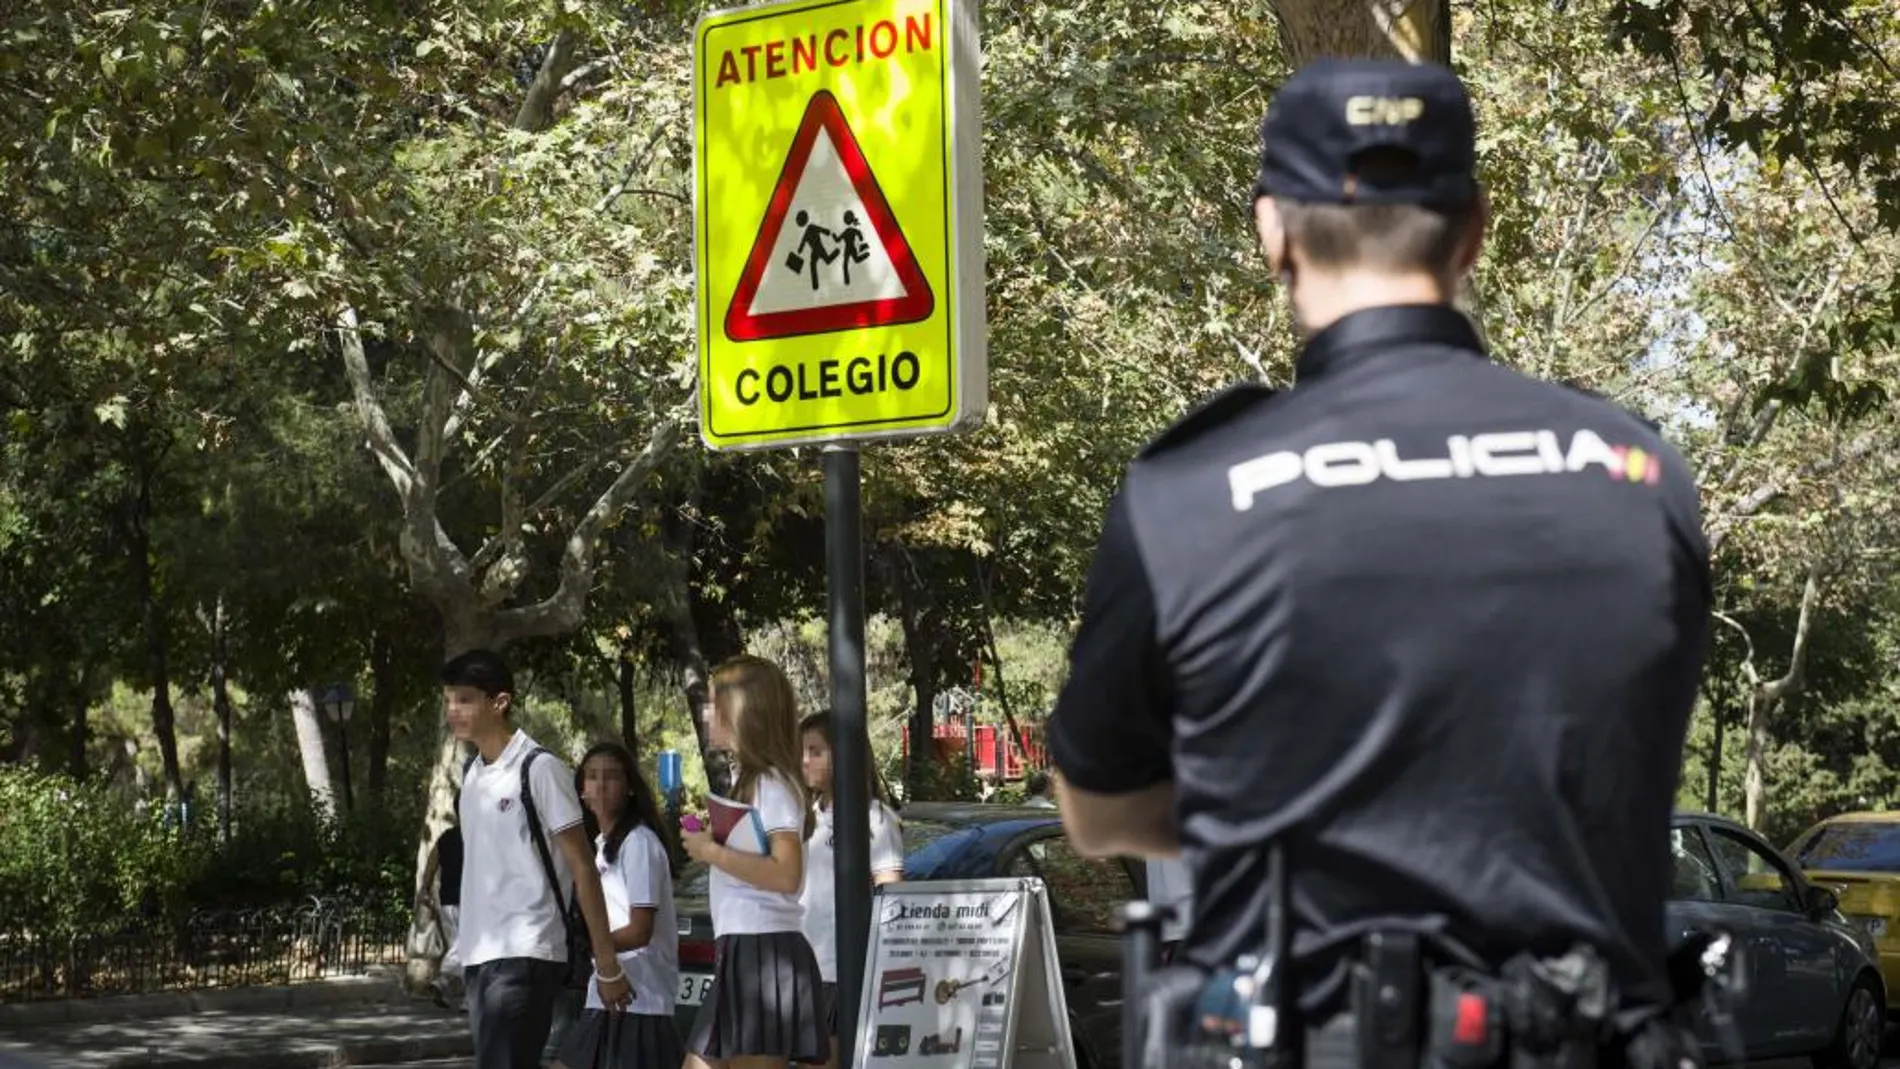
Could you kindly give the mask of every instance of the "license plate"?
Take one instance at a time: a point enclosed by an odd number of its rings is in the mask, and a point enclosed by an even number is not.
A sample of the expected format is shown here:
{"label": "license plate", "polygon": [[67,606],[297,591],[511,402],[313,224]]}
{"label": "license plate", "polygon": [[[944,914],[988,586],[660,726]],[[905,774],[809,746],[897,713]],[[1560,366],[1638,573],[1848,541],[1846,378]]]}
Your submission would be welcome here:
{"label": "license plate", "polygon": [[693,1006],[702,1005],[708,996],[714,977],[710,974],[683,973],[680,978],[680,983],[677,1000],[678,1004]]}

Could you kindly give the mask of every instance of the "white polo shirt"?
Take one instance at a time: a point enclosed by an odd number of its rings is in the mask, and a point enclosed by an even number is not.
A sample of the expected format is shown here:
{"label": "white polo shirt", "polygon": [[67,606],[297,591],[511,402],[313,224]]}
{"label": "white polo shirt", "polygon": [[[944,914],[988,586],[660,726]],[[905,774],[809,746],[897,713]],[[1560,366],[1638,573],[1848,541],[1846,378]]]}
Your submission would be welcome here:
{"label": "white polo shirt", "polygon": [[[760,889],[714,866],[709,881],[710,912],[716,936],[789,932],[802,932],[803,909],[798,892],[786,894]],[[770,835],[787,831],[798,833],[802,852],[805,809],[800,791],[791,781],[775,772],[759,776],[750,805],[756,815],[756,835],[735,833],[728,838],[727,846],[742,852],[758,854],[769,852]]]}
{"label": "white polo shirt", "polygon": [[[807,842],[803,889],[800,898],[804,911],[803,929],[820,965],[821,980],[834,984],[838,978],[838,939],[836,929],[835,831],[832,809],[814,805],[817,821],[813,835]],[[870,811],[870,869],[873,876],[894,872],[902,876],[904,865],[900,819],[886,805],[873,799]]]}
{"label": "white polo shirt", "polygon": [[[679,980],[677,926],[669,863],[664,846],[654,830],[641,825],[628,834],[622,843],[617,860],[609,863],[605,855],[605,836],[596,837],[596,864],[611,927],[618,928],[629,924],[633,908],[653,908],[656,915],[648,946],[616,955],[635,996],[629,1012],[667,1017],[673,1016]],[[597,979],[589,983],[585,1009],[605,1009]]]}
{"label": "white polo shirt", "polygon": [[497,760],[489,764],[478,757],[468,768],[463,784],[459,814],[464,842],[461,915],[457,941],[463,963],[471,967],[499,959],[520,958],[566,961],[566,935],[559,905],[572,894],[572,877],[553,835],[582,823],[582,814],[570,767],[551,751],[536,758],[530,771],[534,801],[547,834],[549,853],[562,888],[559,901],[552,893],[529,834],[526,812],[520,798],[522,762],[538,745],[518,729]]}

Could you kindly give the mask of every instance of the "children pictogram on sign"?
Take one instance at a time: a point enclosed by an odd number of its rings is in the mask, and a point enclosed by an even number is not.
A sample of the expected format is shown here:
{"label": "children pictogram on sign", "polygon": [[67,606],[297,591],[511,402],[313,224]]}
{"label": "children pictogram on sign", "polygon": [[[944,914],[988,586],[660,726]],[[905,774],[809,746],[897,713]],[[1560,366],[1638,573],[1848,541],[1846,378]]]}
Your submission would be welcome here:
{"label": "children pictogram on sign", "polygon": [[725,332],[733,341],[748,341],[914,322],[929,318],[935,308],[933,292],[833,94],[822,89],[813,96],[799,125],[724,320]]}
{"label": "children pictogram on sign", "polygon": [[[841,260],[842,284],[847,288],[852,284],[851,264],[863,264],[871,258],[871,250],[863,235],[855,212],[847,209],[843,213],[844,229],[834,232],[812,222],[809,212],[800,209],[794,220],[801,232],[798,246],[786,259],[785,266],[796,275],[809,271],[811,290],[818,291],[821,285],[820,266]],[[837,242],[837,248],[828,248],[827,239]]]}
{"label": "children pictogram on sign", "polygon": [[830,231],[810,221],[809,213],[801,210],[797,215],[795,221],[802,231],[799,246],[786,260],[786,266],[795,273],[802,273],[809,265],[811,289],[817,291],[820,287],[820,266],[839,259],[839,251],[827,249],[825,243]]}
{"label": "children pictogram on sign", "polygon": [[850,268],[853,263],[863,263],[870,259],[870,250],[859,227],[857,218],[854,212],[846,210],[844,214],[845,229],[835,235],[840,243],[843,260],[842,267],[844,285],[849,286],[851,282]]}

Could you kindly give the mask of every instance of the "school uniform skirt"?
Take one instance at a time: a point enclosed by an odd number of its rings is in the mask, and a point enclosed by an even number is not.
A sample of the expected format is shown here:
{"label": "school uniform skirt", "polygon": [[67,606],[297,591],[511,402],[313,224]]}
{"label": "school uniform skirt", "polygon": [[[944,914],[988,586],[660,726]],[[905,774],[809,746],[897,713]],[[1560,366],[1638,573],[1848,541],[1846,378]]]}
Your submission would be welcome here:
{"label": "school uniform skirt", "polygon": [[715,939],[714,980],[696,1020],[687,1044],[689,1050],[715,1062],[750,1056],[781,1058],[800,1063],[821,1064],[828,1060],[831,1045],[822,981],[815,955],[802,932],[726,935]]}
{"label": "school uniform skirt", "polygon": [[588,1009],[568,1028],[559,1053],[559,1061],[569,1069],[678,1069],[685,1061],[685,1049],[672,1015],[630,1013],[611,1014],[604,1010]]}

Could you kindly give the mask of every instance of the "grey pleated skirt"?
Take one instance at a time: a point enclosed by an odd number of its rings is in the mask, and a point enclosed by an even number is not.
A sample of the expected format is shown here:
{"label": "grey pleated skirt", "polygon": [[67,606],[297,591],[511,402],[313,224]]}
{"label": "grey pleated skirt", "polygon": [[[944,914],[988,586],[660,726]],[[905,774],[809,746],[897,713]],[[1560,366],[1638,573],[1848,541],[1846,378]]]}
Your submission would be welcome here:
{"label": "grey pleated skirt", "polygon": [[801,932],[718,936],[715,943],[713,982],[687,1042],[688,1050],[714,1061],[750,1056],[780,1058],[796,1063],[823,1064],[829,1058],[831,1043],[819,967],[810,945]]}
{"label": "grey pleated skirt", "polygon": [[685,1049],[672,1015],[624,1013],[615,1015],[602,1010],[584,1010],[567,1030],[559,1054],[560,1063],[570,1069],[678,1069],[685,1061]]}

